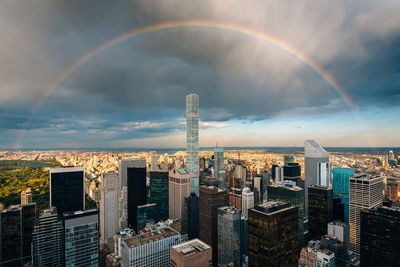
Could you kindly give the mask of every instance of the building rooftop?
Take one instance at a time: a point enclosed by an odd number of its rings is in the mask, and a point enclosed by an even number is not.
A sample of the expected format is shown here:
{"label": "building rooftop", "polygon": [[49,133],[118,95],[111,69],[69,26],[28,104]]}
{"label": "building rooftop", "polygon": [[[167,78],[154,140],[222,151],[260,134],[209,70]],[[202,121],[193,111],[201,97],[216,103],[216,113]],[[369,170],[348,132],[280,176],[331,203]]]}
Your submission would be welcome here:
{"label": "building rooftop", "polygon": [[267,214],[271,214],[282,210],[287,209],[292,207],[290,203],[288,202],[277,200],[279,201],[273,201],[265,202],[253,208],[253,209]]}
{"label": "building rooftop", "polygon": [[304,146],[305,150],[305,156],[307,157],[318,158],[329,157],[329,153],[324,149],[317,143],[313,140],[305,140]]}
{"label": "building rooftop", "polygon": [[188,174],[187,170],[183,169],[178,169],[178,171],[177,169],[178,173],[183,174]]}
{"label": "building rooftop", "polygon": [[272,185],[267,185],[271,187],[276,187],[283,188],[294,191],[301,191],[304,189],[300,188],[302,187],[296,186],[295,182],[289,181],[281,181],[281,182],[270,184]]}
{"label": "building rooftop", "polygon": [[127,238],[123,238],[123,241],[129,248],[134,247],[140,246],[154,241],[160,240],[177,235],[179,235],[179,233],[171,228],[169,227],[165,227],[165,228],[154,230],[156,231],[150,231],[146,233],[138,235],[133,237]]}
{"label": "building rooftop", "polygon": [[196,238],[197,239],[190,240],[186,242],[173,246],[172,249],[173,249],[185,257],[198,253],[211,248],[210,246],[200,240]]}
{"label": "building rooftop", "polygon": [[360,175],[356,175],[352,177],[350,177],[350,180],[369,181],[377,180],[382,179],[384,179],[381,176],[377,175],[372,175],[362,174]]}
{"label": "building rooftop", "polygon": [[78,217],[84,215],[97,214],[99,213],[99,209],[98,208],[94,208],[94,209],[83,210],[68,212],[63,213],[63,216],[66,217]]}
{"label": "building rooftop", "polygon": [[331,187],[327,187],[322,185],[312,185],[308,187],[311,188],[325,190],[332,190],[332,189]]}
{"label": "building rooftop", "polygon": [[155,206],[158,204],[156,203],[148,203],[150,204],[141,205],[136,208],[144,208],[148,207]]}
{"label": "building rooftop", "polygon": [[231,206],[226,206],[222,207],[218,208],[218,209],[227,213],[234,214],[240,214],[241,212],[241,210]]}

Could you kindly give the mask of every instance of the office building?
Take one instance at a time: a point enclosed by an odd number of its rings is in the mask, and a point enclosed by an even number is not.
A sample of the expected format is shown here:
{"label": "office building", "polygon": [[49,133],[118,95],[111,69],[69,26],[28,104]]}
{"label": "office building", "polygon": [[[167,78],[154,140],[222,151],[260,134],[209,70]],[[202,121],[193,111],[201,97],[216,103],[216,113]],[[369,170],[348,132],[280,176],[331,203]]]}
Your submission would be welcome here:
{"label": "office building", "polygon": [[327,187],[328,187],[331,185],[332,177],[332,167],[331,163],[327,162],[319,162],[317,166],[318,166],[318,178],[317,176],[318,183],[316,184],[321,185]]}
{"label": "office building", "polygon": [[248,215],[248,209],[253,208],[254,206],[254,193],[250,191],[251,190],[247,187],[246,187],[244,188],[243,188],[241,196],[242,198],[242,203],[241,207],[242,211],[242,215],[247,217]]}
{"label": "office building", "polygon": [[276,165],[272,165],[272,170],[271,172],[273,181],[276,182],[276,183],[284,180],[284,167]]}
{"label": "office building", "polygon": [[126,207],[125,203],[121,203],[122,207],[127,209],[126,211],[120,210],[119,213],[119,218],[123,217],[124,212],[128,213],[127,214],[127,222],[129,227],[137,231],[137,207],[143,205],[147,204],[146,185],[146,159],[131,159],[129,160],[119,160],[119,184],[123,186],[120,188],[126,187],[127,191],[126,194],[126,198],[122,196],[121,201],[126,202]]}
{"label": "office building", "polygon": [[32,242],[32,256],[33,260],[32,262],[34,267],[60,267],[64,266],[64,233],[63,224],[57,213],[56,208],[53,207],[42,211],[38,219],[38,222],[33,231]]}
{"label": "office building", "polygon": [[336,266],[335,261],[335,253],[327,249],[323,249],[318,251],[317,250],[317,255],[316,266],[319,267],[334,267]]}
{"label": "office building", "polygon": [[194,266],[199,267],[208,267],[212,266],[212,250],[210,246],[200,240],[196,238],[180,244],[171,247],[171,262],[170,267],[190,267]]}
{"label": "office building", "polygon": [[70,212],[63,214],[63,222],[65,242],[64,244],[65,266],[68,267],[98,267],[99,263],[99,209],[92,209],[90,210]]}
{"label": "office building", "polygon": [[365,175],[353,176],[355,177],[350,178],[349,189],[349,214],[350,236],[350,247],[353,252],[358,255],[360,254],[360,211],[365,208],[370,209],[381,206],[383,201],[383,178],[376,176],[376,177]]}
{"label": "office building", "polygon": [[248,266],[249,245],[249,240],[248,223],[248,219],[247,217],[242,215],[240,223],[240,250],[241,262],[242,266]]}
{"label": "office building", "polygon": [[294,182],[288,182],[287,181],[283,182],[277,183],[267,186],[267,191],[268,201],[280,200],[290,202],[293,206],[297,207],[298,215],[298,237],[299,251],[303,247],[304,241],[304,190],[297,186],[296,186]]}
{"label": "office building", "polygon": [[119,227],[117,214],[118,206],[118,190],[119,192],[118,183],[118,175],[114,173],[108,173],[106,174],[102,174],[101,190],[100,207],[100,230],[101,240],[100,238],[102,244],[108,244],[109,247],[112,247],[113,242],[113,238],[116,232],[120,230]]}
{"label": "office building", "polygon": [[214,151],[214,160],[215,158],[214,167],[214,178],[219,181],[219,187],[223,189],[226,189],[226,177],[224,163],[224,149],[222,148],[220,148],[216,147]]}
{"label": "office building", "polygon": [[186,168],[190,175],[191,187],[191,192],[196,193],[196,195],[199,195],[199,155],[198,157],[199,147],[199,96],[195,94],[186,95],[186,123],[187,137],[186,141],[187,149],[187,157]]}
{"label": "office building", "polygon": [[159,171],[160,169],[158,165],[157,154],[156,156],[155,152],[152,152],[151,156],[150,157],[150,170],[151,172],[155,171]]}
{"label": "office building", "polygon": [[248,224],[249,238],[249,266],[297,266],[298,237],[298,208],[293,206],[289,202],[279,201],[270,201],[264,203],[249,210]]}
{"label": "office building", "polygon": [[150,197],[147,203],[156,203],[159,214],[159,220],[164,220],[168,219],[169,215],[169,175],[168,171],[151,171],[149,175],[150,177]]}
{"label": "office building", "polygon": [[262,202],[264,198],[263,199],[264,192],[264,188],[263,181],[262,177],[257,176],[255,177],[254,178],[254,194],[256,195],[258,195],[254,197],[259,201],[254,203],[257,204],[258,204]]}
{"label": "office building", "polygon": [[354,177],[354,169],[342,168],[334,168],[332,169],[333,181],[333,196],[336,198],[340,198],[342,202],[344,205],[344,222],[349,223],[349,183],[350,177]]}
{"label": "office building", "polygon": [[294,159],[295,160],[293,155],[285,155],[284,158],[284,166],[288,166],[290,162],[291,163],[294,163]]}
{"label": "office building", "polygon": [[240,232],[241,214],[241,210],[233,207],[226,206],[218,208],[218,266],[229,266],[240,267],[241,254],[240,251]]}
{"label": "office building", "polygon": [[305,188],[304,186],[305,192],[305,212],[308,217],[308,190],[309,186],[318,184],[318,165],[320,162],[325,163],[329,163],[329,153],[325,150],[318,144],[313,140],[306,140],[304,145],[305,149]]}
{"label": "office building", "polygon": [[31,252],[32,234],[34,226],[36,222],[36,203],[31,204],[10,206],[7,210],[0,212],[0,266],[5,267],[22,265],[31,261]]}
{"label": "office building", "polygon": [[50,168],[50,207],[56,207],[57,211],[61,215],[65,212],[71,212],[79,210],[83,210],[85,207],[85,201],[84,178],[84,167],[63,167],[59,168]]}
{"label": "office building", "polygon": [[137,225],[138,231],[139,231],[145,227],[147,223],[149,223],[153,224],[158,222],[161,221],[159,212],[158,205],[157,203],[148,203],[150,204],[141,205],[137,207]]}
{"label": "office building", "polygon": [[222,190],[215,187],[200,186],[199,207],[199,237],[202,241],[206,243],[212,247],[213,261],[213,266],[217,266],[218,262],[218,216],[217,211],[219,207],[227,206],[229,204],[228,193]]}
{"label": "office building", "polygon": [[146,233],[131,237],[121,238],[119,241],[120,253],[122,260],[122,264],[124,267],[143,266],[149,267],[170,266],[170,251],[171,247],[181,242],[181,234],[169,227],[163,227]]}
{"label": "office building", "polygon": [[187,170],[183,169],[174,169],[169,172],[169,218],[183,218],[184,212],[184,205],[185,197],[189,196],[191,191],[190,187],[191,185],[191,177]]}
{"label": "office building", "polygon": [[400,208],[396,207],[384,207],[380,208],[364,209],[360,213],[361,223],[361,229],[360,252],[361,266],[398,266],[400,263],[400,245],[399,241],[400,235]]}
{"label": "office building", "polygon": [[335,236],[339,241],[344,243],[346,245],[346,249],[349,250],[349,246],[350,242],[349,237],[350,233],[350,229],[348,224],[340,221],[333,221],[329,223],[328,222],[328,227],[327,231],[328,235],[333,236]]}
{"label": "office building", "polygon": [[31,187],[29,187],[27,188],[21,192],[21,205],[30,204],[32,203],[32,192]]}
{"label": "office building", "polygon": [[228,192],[229,196],[229,205],[237,208],[242,209],[242,189],[236,187],[233,193],[233,188],[230,188],[232,189]]}
{"label": "office building", "polygon": [[319,239],[323,235],[327,234],[327,227],[328,223],[334,220],[334,216],[333,195],[332,189],[324,186],[318,185],[313,185],[308,188],[309,215],[308,216],[308,227],[309,237],[312,239]]}
{"label": "office building", "polygon": [[284,180],[287,180],[292,181],[297,183],[295,184],[299,186],[299,181],[301,178],[301,166],[297,163],[296,163],[292,162],[294,163],[289,163],[283,167],[284,176]]}
{"label": "office building", "polygon": [[191,193],[189,197],[185,197],[184,211],[183,226],[183,232],[188,234],[188,236],[190,240],[192,239],[199,238],[199,198],[195,193]]}
{"label": "office building", "polygon": [[399,203],[400,191],[400,179],[392,177],[388,177],[386,180],[386,198],[394,203]]}

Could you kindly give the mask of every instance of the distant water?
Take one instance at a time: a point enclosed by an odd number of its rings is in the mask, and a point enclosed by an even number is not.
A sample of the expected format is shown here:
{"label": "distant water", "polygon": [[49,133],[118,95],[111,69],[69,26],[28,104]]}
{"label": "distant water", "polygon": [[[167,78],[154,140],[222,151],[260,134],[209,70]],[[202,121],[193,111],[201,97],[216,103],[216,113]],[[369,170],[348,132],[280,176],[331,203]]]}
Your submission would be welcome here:
{"label": "distant water", "polygon": [[[63,151],[61,150],[74,151],[94,151],[127,152],[145,152],[154,151],[158,154],[166,154],[164,153],[172,154],[178,151],[185,151],[187,148],[77,148],[57,148],[35,149],[26,148],[17,150],[18,151],[41,151],[56,150]],[[400,153],[400,147],[324,147],[328,152],[343,153],[366,154],[387,154],[389,150],[393,150],[394,153]],[[281,154],[293,154],[304,153],[304,147],[224,147],[225,151],[260,151]],[[215,149],[215,147],[201,147],[199,151],[211,151]],[[16,151],[11,149],[7,151]]]}

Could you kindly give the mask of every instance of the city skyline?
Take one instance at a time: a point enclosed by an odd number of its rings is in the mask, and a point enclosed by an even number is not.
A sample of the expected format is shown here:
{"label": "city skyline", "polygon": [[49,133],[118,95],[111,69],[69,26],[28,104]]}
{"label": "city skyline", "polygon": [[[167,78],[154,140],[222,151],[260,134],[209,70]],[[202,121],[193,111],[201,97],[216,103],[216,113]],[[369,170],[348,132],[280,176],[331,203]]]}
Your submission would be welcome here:
{"label": "city skyline", "polygon": [[[55,3],[44,1],[26,4],[7,2],[0,5],[0,34],[6,37],[0,47],[0,61],[8,63],[0,70],[1,88],[0,105],[0,148],[41,148],[62,147],[70,148],[123,147],[185,147],[185,94],[196,93],[202,100],[199,114],[200,146],[213,146],[218,142],[219,146],[301,146],[304,139],[315,139],[323,146],[391,147],[400,145],[396,132],[400,131],[400,126],[395,123],[399,116],[398,46],[400,22],[395,19],[400,7],[395,1],[381,1],[378,8],[370,3],[301,3],[265,1],[248,4],[221,1],[218,6],[212,1],[194,1],[190,4],[177,0],[169,4],[148,1],[114,4],[111,12],[107,5],[87,3],[77,6],[69,1]],[[15,35],[11,29],[24,34]]]}

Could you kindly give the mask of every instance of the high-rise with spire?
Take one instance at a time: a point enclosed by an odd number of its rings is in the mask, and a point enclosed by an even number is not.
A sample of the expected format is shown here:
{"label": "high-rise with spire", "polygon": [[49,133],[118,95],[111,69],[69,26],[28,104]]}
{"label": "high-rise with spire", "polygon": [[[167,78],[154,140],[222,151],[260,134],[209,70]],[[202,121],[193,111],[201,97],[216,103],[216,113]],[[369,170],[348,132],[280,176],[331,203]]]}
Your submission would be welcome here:
{"label": "high-rise with spire", "polygon": [[198,119],[199,117],[198,113],[199,109],[199,96],[196,94],[190,94],[186,96],[186,117],[187,139],[186,143],[187,147],[187,159],[186,168],[190,174],[191,191],[199,195],[199,159],[198,155],[199,149],[199,123]]}

